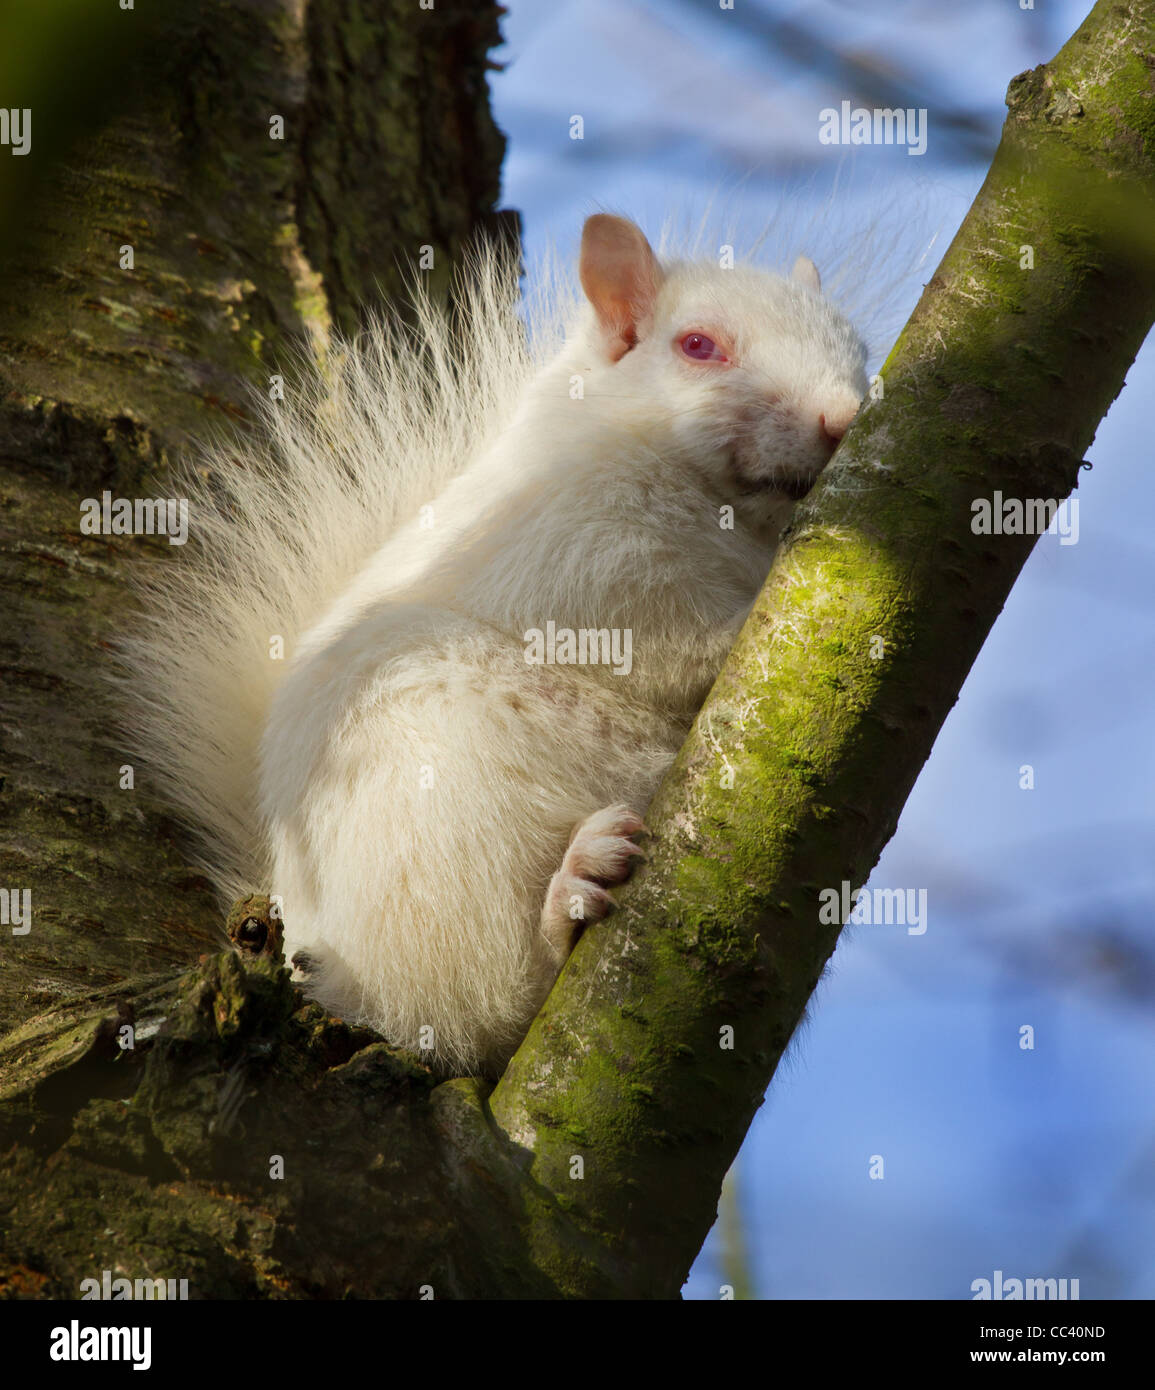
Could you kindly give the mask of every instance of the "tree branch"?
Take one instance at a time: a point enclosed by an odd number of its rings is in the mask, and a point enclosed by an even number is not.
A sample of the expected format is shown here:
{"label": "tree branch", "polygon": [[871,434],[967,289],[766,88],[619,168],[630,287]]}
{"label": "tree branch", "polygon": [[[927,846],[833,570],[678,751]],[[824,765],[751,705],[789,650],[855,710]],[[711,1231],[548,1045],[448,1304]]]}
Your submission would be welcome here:
{"label": "tree branch", "polygon": [[[524,1152],[527,1181],[553,1194],[568,1219],[604,1252],[596,1268],[565,1263],[566,1247],[534,1231],[543,1259],[572,1295],[674,1295],[713,1220],[719,1187],[836,942],[839,927],[819,922],[820,890],[867,881],[942,724],[1035,539],[972,532],[972,501],[987,496],[1064,499],[1075,484],[1080,462],[1155,316],[1155,3],[1101,3],[1052,62],[1012,81],[1002,142],[979,196],[884,367],[885,397],[864,410],[794,520],[763,592],[650,812],[650,859],[611,920],[588,931],[490,1101],[493,1119]],[[1019,268],[1024,246],[1034,247],[1034,270]],[[573,1179],[573,1155],[584,1156],[584,1178]]]}

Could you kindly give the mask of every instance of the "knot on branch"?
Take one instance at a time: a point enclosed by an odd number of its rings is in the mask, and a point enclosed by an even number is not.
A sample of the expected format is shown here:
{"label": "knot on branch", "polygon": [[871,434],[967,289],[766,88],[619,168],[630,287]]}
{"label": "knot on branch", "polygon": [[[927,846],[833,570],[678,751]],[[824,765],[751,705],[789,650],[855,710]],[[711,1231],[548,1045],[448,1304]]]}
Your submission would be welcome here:
{"label": "knot on branch", "polygon": [[1048,84],[1048,75],[1046,65],[1041,64],[1033,69],[1025,71],[1015,76],[1009,84],[1004,102],[1012,113],[1023,116],[1029,116],[1037,109],[1040,101],[1045,94]]}
{"label": "knot on branch", "polygon": [[237,952],[243,956],[258,957],[280,960],[283,954],[283,924],[277,903],[265,894],[252,894],[236,902],[230,910],[226,923],[226,934]]}
{"label": "knot on branch", "polygon": [[1010,82],[1006,96],[1006,104],[1012,115],[1025,122],[1039,118],[1053,126],[1083,117],[1084,107],[1074,92],[1067,88],[1055,89],[1054,79],[1045,64],[1018,75]]}

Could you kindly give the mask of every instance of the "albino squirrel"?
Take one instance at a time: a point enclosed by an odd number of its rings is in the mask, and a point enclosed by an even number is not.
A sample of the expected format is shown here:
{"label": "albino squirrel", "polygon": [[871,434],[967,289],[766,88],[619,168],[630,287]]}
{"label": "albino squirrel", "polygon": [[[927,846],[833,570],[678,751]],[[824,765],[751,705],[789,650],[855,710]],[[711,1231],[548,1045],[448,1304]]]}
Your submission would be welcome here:
{"label": "albino squirrel", "polygon": [[852,419],[866,390],[864,343],[821,291],[814,263],[800,257],[788,279],[752,267],[660,261],[633,222],[600,213],[585,221],[578,269],[584,298],[561,346],[548,340],[561,306],[556,298],[530,314],[529,346],[518,313],[514,259],[490,252],[472,263],[460,319],[452,324],[419,292],[416,331],[382,325],[265,407],[257,444],[219,449],[187,482],[197,547],[148,582],[146,625],[126,647],[137,742],[173,805],[201,833],[201,861],[226,899],[260,888],[280,899],[287,957],[310,995],[339,1017],[367,1024],[446,1072],[498,1073],[524,1035],[584,924],[605,916],[636,855],[643,814],[758,594],[793,502],[809,489]]}

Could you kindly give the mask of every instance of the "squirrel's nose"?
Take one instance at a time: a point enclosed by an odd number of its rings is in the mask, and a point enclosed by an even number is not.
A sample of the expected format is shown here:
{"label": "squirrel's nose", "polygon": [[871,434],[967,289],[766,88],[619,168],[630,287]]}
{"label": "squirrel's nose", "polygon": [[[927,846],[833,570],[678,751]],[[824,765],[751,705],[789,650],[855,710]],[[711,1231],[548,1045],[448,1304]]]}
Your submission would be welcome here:
{"label": "squirrel's nose", "polygon": [[853,404],[849,403],[819,413],[819,428],[832,453],[844,435],[857,412],[859,404],[856,400]]}
{"label": "squirrel's nose", "polygon": [[821,430],[834,444],[841,440],[846,430],[846,423],[835,418],[829,418],[824,412],[819,415],[819,425]]}

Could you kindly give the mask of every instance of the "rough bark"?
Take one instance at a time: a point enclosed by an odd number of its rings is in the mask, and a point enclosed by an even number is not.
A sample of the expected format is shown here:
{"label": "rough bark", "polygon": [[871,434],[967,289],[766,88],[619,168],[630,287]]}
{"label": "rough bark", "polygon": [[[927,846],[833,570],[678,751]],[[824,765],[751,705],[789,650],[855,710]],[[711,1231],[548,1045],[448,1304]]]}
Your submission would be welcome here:
{"label": "rough bark", "polygon": [[[353,185],[300,192],[309,150],[332,150],[332,136],[304,126],[292,175],[252,136],[264,193],[228,202],[219,167],[192,154],[177,168],[153,118],[105,141],[101,179],[56,183],[40,259],[0,304],[0,338],[12,384],[3,409],[7,551],[27,567],[4,574],[6,798],[16,817],[0,883],[34,887],[34,932],[3,945],[8,1033],[0,1053],[0,1291],[66,1297],[100,1270],[188,1278],[193,1296],[530,1296],[674,1296],[713,1219],[722,1179],[839,934],[818,921],[819,890],[865,880],[1034,539],[973,534],[971,501],[986,495],[1062,498],[1155,313],[1155,2],[1100,5],[1052,63],[1012,82],[1004,140],[978,199],[884,368],[885,397],[865,410],[793,524],[764,592],[651,812],[650,860],[608,922],[588,931],[499,1086],[463,1080],[436,1085],[415,1062],[301,1004],[272,955],[276,935],[261,902],[248,904],[233,930],[245,953],[215,955],[179,979],[171,973],[214,929],[206,898],[181,876],[182,858],[157,809],[117,798],[104,701],[88,671],[122,600],[127,547],[78,539],[75,508],[85,489],[136,478],[225,407],[309,321],[318,283],[300,274],[297,250],[323,262],[327,312],[345,322],[365,288],[353,241],[336,236],[366,159],[342,167]],[[249,87],[222,78],[252,60],[278,103],[303,111],[333,62],[362,70],[329,34],[343,31],[348,7],[316,7],[307,36],[283,14],[266,28],[246,10],[211,31],[222,101],[254,102]],[[126,289],[85,227],[104,226],[101,200],[136,183],[116,174],[131,151],[149,218],[169,218],[155,244],[174,277]],[[421,221],[399,215],[390,237],[432,224],[451,248],[496,193],[496,170],[456,200],[445,171]],[[201,231],[214,250],[187,256],[186,223],[205,197]],[[384,116],[380,139],[395,160],[405,141]],[[216,137],[203,137],[244,155],[236,127]],[[266,232],[292,227],[287,261]],[[152,322],[149,294],[182,318]],[[479,80],[483,30],[465,63]],[[1019,269],[1022,245],[1034,246],[1035,270]],[[410,71],[386,48],[389,75]],[[256,286],[229,298],[225,279]],[[45,1010],[64,991],[89,991]]]}
{"label": "rough bark", "polygon": [[[70,144],[77,116],[56,86],[32,94],[33,142],[22,190],[33,208],[19,239],[10,231],[0,282],[0,654],[5,842],[0,849],[0,884],[32,890],[36,930],[5,948],[0,986],[0,1028],[69,994],[186,961],[221,941],[207,883],[190,872],[179,839],[146,785],[122,791],[115,725],[103,674],[125,605],[131,568],[166,559],[164,540],[80,534],[80,502],[84,497],[165,495],[163,472],[175,451],[210,432],[245,426],[245,388],[284,366],[287,350],[334,322],[351,329],[364,308],[397,289],[399,269],[430,244],[443,275],[478,229],[494,229],[503,140],[488,114],[486,50],[497,41],[496,7],[453,0],[427,12],[407,3],[227,4],[201,0],[139,32],[146,19],[111,8],[86,38],[119,72],[116,115]],[[270,138],[270,119],[284,119],[284,139]],[[121,268],[124,246],[133,248],[133,268]]]}

